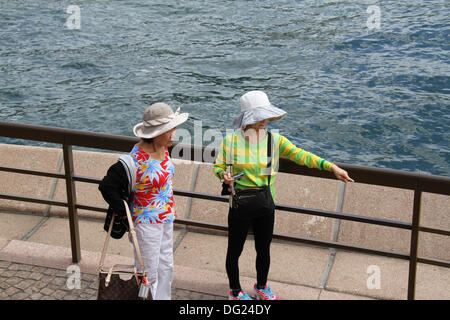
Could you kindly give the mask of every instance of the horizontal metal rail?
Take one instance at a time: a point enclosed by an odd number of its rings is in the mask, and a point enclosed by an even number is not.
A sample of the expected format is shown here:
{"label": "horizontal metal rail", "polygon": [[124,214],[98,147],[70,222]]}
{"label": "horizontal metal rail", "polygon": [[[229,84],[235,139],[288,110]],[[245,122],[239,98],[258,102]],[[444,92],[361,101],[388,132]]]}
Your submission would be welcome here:
{"label": "horizontal metal rail", "polygon": [[[408,254],[384,250],[375,249],[367,247],[351,245],[347,245],[339,242],[314,239],[275,233],[272,238],[276,239],[291,242],[338,249],[382,256],[406,260],[410,259]],[[177,218],[174,223],[176,224],[222,231],[227,231],[228,227],[224,225],[211,223],[207,223],[189,219]],[[3,194],[0,194],[0,198],[23,201],[67,207],[66,203],[60,201],[56,201],[27,197],[15,196]],[[418,262],[422,263],[450,268],[450,262],[442,260],[434,259],[418,258]],[[107,212],[106,208],[77,204],[77,209],[87,210],[101,212]],[[193,192],[192,197],[200,198],[204,198],[204,194],[194,194]],[[178,195],[185,195],[189,192],[181,192],[183,193]]]}
{"label": "horizontal metal rail", "polygon": [[14,168],[5,166],[1,166],[3,167],[0,167],[0,171],[2,171],[20,174],[26,174],[39,176],[48,177],[59,178],[64,179],[65,175],[61,173],[56,172],[44,171],[39,171],[26,169]]}
{"label": "horizontal metal rail", "polygon": [[[411,230],[412,224],[410,223],[391,220],[386,219],[376,218],[330,211],[288,205],[276,204],[276,210],[286,211],[319,216],[337,219],[360,222]],[[228,197],[221,196],[210,194],[195,192],[174,189],[174,194],[176,195],[223,202],[228,202]],[[0,167],[0,171],[34,175],[41,176],[59,178],[65,178],[65,175],[61,173],[30,170],[6,167]],[[96,178],[75,175],[73,178],[74,181],[89,183],[99,184],[101,180]],[[426,227],[420,227],[419,231],[443,235],[450,236],[450,231]],[[20,197],[13,195],[0,194],[0,198],[9,198],[9,200],[13,200],[14,198],[23,200],[27,197]],[[50,204],[52,200],[40,199],[46,204]]]}
{"label": "horizontal metal rail", "polygon": [[[360,222],[403,229],[409,230],[413,229],[411,223],[397,221],[342,213],[308,208],[276,204],[275,209],[283,211],[294,212],[303,214],[314,215],[337,219],[343,220]],[[30,202],[34,203],[68,207],[67,203],[50,199],[23,196],[10,194],[0,193],[0,199]],[[174,195],[184,196],[193,198],[224,202],[228,202],[228,198],[225,196],[219,196],[211,194],[187,191],[174,189]],[[450,236],[450,231],[426,227],[419,227],[419,231],[434,234]],[[78,204],[75,206],[79,209],[102,212],[107,212],[106,208]],[[99,183],[99,180],[95,178],[89,178],[89,179],[77,177],[73,180],[91,183]]]}
{"label": "horizontal metal rail", "polygon": [[66,207],[69,205],[66,202],[49,199],[40,198],[34,197],[28,197],[17,195],[8,194],[0,193],[0,198],[3,199],[16,201],[20,201],[33,203],[50,205]]}
{"label": "horizontal metal rail", "polygon": [[[128,153],[134,145],[140,140],[135,137],[131,137],[51,127],[5,122],[0,122],[0,136],[19,139],[71,145],[80,147],[93,148],[97,149],[119,151]],[[355,181],[361,183],[415,190],[417,181],[421,181],[421,191],[446,195],[450,195],[450,178],[440,176],[397,170],[356,165],[341,163],[336,163],[341,167],[350,172]],[[191,145],[175,144],[170,150],[176,147],[180,151],[176,158],[206,162],[211,163],[210,159],[215,157],[217,150],[212,148]],[[312,170],[306,167],[299,166],[288,159],[280,158],[279,172],[331,179],[336,179],[331,172],[316,170]],[[211,155],[204,158],[205,154]]]}
{"label": "horizontal metal rail", "polygon": [[[411,230],[411,224],[409,223],[370,217],[360,216],[335,212],[324,211],[310,208],[289,206],[277,204],[274,209],[284,211],[295,212],[304,214],[315,215],[338,219],[342,220],[362,222],[378,225],[404,229]],[[22,196],[11,194],[0,193],[0,199],[20,201],[67,207],[67,203],[60,201],[49,199]],[[211,194],[201,193],[174,189],[174,195],[184,196],[193,198],[217,201],[222,202],[228,202],[227,198]],[[426,227],[419,227],[419,231],[439,235],[450,236],[450,231]],[[101,212],[106,212],[107,208],[78,204],[77,204],[76,208],[80,209]],[[89,181],[82,179],[84,183]],[[98,179],[92,178],[93,181]]]}
{"label": "horizontal metal rail", "polygon": [[[359,183],[391,187],[405,189],[414,191],[414,198],[412,222],[405,222],[309,208],[278,204],[275,209],[279,210],[357,222],[403,229],[411,231],[410,254],[375,249],[336,242],[279,234],[275,233],[273,238],[283,241],[295,242],[318,246],[397,258],[409,261],[408,290],[408,299],[414,299],[415,289],[416,268],[417,262],[450,268],[450,262],[436,259],[431,259],[418,257],[418,232],[424,232],[446,236],[450,236],[450,231],[436,228],[420,226],[420,212],[421,196],[423,192],[427,192],[450,196],[450,178],[425,174],[337,163],[341,167],[350,172],[352,177]],[[100,212],[106,212],[105,208],[76,204],[75,182],[81,182],[98,184],[100,180],[95,178],[74,175],[73,165],[72,146],[128,152],[138,140],[137,138],[67,129],[5,122],[0,122],[0,136],[61,144],[63,148],[65,173],[0,166],[0,171],[21,174],[27,174],[62,179],[66,181],[67,202],[53,200],[0,193],[0,198],[12,200],[67,207],[69,212],[70,230],[73,262],[78,262],[81,257],[80,252],[77,209],[82,209]],[[176,144],[170,150],[177,150],[176,158],[206,162],[211,162],[215,157],[217,150],[209,148],[188,145]],[[291,161],[281,158],[278,172],[331,179],[335,178],[330,172],[309,169],[297,165]],[[180,190],[174,190],[174,194],[194,198],[223,202],[228,202],[227,197],[203,193]],[[178,218],[175,223],[190,226],[224,231],[228,230],[227,226],[186,219]]]}

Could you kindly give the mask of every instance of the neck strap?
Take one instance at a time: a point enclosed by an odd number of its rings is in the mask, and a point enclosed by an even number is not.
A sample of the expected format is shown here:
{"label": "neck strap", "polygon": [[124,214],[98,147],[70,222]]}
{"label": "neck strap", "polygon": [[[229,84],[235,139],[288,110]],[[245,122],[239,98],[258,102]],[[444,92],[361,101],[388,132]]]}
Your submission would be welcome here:
{"label": "neck strap", "polygon": [[272,134],[267,130],[268,139],[267,152],[267,161],[268,159],[267,167],[269,171],[268,180],[268,185],[270,189],[270,183],[272,167]]}

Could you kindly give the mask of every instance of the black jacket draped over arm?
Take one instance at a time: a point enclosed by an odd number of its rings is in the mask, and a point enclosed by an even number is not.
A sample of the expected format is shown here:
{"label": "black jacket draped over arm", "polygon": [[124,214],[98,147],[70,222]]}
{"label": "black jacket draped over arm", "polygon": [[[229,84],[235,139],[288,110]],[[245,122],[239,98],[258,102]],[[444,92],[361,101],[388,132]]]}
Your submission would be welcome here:
{"label": "black jacket draped over arm", "polygon": [[107,232],[113,215],[114,213],[114,221],[111,233],[111,238],[120,239],[123,235],[123,234],[129,230],[129,226],[126,215],[125,207],[123,201],[124,199],[128,204],[130,196],[128,187],[129,183],[125,169],[123,165],[120,161],[118,161],[108,169],[107,174],[100,183],[99,189],[104,199],[109,205],[105,220],[104,229]]}

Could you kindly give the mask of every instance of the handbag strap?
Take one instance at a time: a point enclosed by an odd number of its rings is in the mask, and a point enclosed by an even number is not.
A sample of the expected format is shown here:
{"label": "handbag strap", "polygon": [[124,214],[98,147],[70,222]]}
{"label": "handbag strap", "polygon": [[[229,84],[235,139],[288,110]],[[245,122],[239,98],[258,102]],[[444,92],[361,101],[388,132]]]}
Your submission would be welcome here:
{"label": "handbag strap", "polygon": [[140,251],[139,245],[138,243],[136,234],[133,221],[132,220],[130,212],[129,207],[126,201],[123,201],[125,206],[128,220],[130,229],[130,233],[132,238],[136,253],[142,271],[145,276],[145,267]]}
{"label": "handbag strap", "polygon": [[[129,225],[129,231],[131,235],[136,254],[144,276],[145,276],[145,267],[140,251],[133,222],[131,216],[130,212],[129,207],[126,201],[124,201],[123,200],[126,211],[126,213]],[[115,214],[113,214],[105,241],[101,255],[99,266],[99,272],[103,272],[103,266],[104,260],[106,256],[106,252],[109,244],[109,240],[112,229]]]}
{"label": "handbag strap", "polygon": [[272,134],[267,130],[268,137],[267,154],[268,164],[267,162],[267,167],[269,171],[268,180],[268,186],[270,189],[270,184],[272,168]]}
{"label": "handbag strap", "polygon": [[106,254],[107,249],[109,244],[110,235],[112,230],[112,227],[114,222],[114,218],[115,214],[113,212],[109,227],[104,244],[102,251],[100,260],[99,265],[99,272],[102,272],[103,270],[103,265]]}

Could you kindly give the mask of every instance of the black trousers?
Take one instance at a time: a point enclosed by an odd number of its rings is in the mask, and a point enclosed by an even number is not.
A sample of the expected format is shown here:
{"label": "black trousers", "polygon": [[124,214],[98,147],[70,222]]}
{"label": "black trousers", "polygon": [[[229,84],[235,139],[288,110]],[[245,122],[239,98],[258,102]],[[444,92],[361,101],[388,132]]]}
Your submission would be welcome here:
{"label": "black trousers", "polygon": [[256,261],[257,281],[258,285],[266,285],[270,264],[270,245],[272,238],[274,226],[274,210],[255,217],[249,218],[245,216],[246,212],[239,212],[238,209],[229,209],[228,224],[229,229],[228,240],[228,246],[226,258],[226,269],[229,280],[230,289],[241,289],[239,278],[239,272],[238,261],[243,249],[248,232],[251,226],[253,232],[255,241],[256,257]]}

